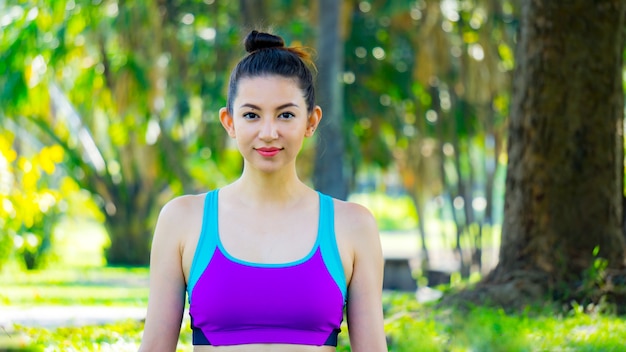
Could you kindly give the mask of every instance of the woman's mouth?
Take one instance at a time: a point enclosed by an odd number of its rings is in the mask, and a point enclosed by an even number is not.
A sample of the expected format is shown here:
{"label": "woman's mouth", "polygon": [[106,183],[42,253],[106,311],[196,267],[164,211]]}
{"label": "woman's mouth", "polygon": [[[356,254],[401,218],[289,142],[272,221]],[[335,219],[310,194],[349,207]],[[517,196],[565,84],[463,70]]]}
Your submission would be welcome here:
{"label": "woman's mouth", "polygon": [[282,149],[281,148],[269,147],[265,147],[261,148],[257,148],[255,149],[261,156],[266,157],[272,157],[279,153]]}

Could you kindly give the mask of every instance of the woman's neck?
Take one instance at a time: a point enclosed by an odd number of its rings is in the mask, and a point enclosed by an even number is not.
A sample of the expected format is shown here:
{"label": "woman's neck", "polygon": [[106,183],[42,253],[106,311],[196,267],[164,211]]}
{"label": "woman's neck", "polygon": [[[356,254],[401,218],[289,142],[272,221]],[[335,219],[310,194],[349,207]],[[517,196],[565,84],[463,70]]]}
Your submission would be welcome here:
{"label": "woman's neck", "polygon": [[244,169],[244,171],[239,179],[229,186],[234,191],[249,203],[263,204],[274,203],[278,205],[287,205],[292,204],[302,198],[311,189],[300,180],[295,172],[269,173],[256,172]]}

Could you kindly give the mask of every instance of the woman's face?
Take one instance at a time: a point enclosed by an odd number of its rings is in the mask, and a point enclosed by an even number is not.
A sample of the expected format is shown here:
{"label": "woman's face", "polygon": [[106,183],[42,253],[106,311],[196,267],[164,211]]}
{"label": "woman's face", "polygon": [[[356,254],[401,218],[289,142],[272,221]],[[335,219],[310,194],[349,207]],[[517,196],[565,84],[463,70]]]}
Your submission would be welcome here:
{"label": "woman's face", "polygon": [[224,108],[220,110],[220,120],[231,137],[236,139],[238,147],[246,162],[246,166],[255,168],[265,172],[272,172],[277,171],[289,165],[295,166],[295,159],[302,146],[304,138],[312,135],[321,118],[321,109],[317,106],[309,113],[301,90],[294,79],[277,76],[260,76],[241,79],[238,85],[237,95],[234,100],[232,110],[232,115]]}

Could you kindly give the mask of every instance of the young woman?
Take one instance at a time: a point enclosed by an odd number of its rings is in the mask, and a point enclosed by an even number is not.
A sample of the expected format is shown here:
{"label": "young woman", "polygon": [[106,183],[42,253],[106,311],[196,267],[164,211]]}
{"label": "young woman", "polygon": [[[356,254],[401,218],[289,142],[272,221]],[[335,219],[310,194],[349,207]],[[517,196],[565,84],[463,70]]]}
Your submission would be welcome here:
{"label": "young woman", "polygon": [[253,31],[245,38],[247,54],[231,73],[227,106],[219,111],[219,118],[228,135],[235,140],[245,162],[241,178],[226,186],[204,194],[177,197],[162,208],[155,230],[151,258],[149,301],[144,333],[140,351],[174,351],[178,341],[187,292],[195,351],[318,352],[336,351],[337,338],[345,309],[351,348],[355,352],[375,352],[386,351],[381,300],[383,263],[377,224],[369,211],[356,204],[337,200],[313,190],[300,180],[296,172],[296,159],[305,138],[312,136],[322,117],[322,110],[316,105],[309,57],[299,49],[285,47],[281,37]]}

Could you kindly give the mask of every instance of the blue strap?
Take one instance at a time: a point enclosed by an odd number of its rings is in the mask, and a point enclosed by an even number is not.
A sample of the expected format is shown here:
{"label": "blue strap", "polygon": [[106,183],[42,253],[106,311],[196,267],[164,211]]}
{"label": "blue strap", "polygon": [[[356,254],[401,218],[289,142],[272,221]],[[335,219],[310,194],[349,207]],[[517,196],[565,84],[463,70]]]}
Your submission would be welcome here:
{"label": "blue strap", "polygon": [[335,220],[333,199],[329,196],[318,192],[320,196],[320,208],[319,231],[318,238],[323,259],[331,275],[341,291],[345,303],[347,298],[347,284],[336,240],[334,224]]}
{"label": "blue strap", "polygon": [[203,215],[202,226],[197,245],[190,270],[190,277],[187,285],[188,301],[191,302],[193,289],[195,285],[206,268],[212,257],[217,245],[217,200],[218,190],[214,190],[207,193],[205,198]]}

